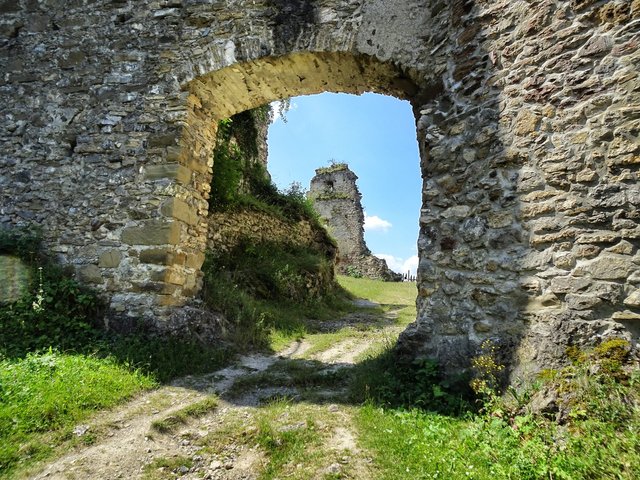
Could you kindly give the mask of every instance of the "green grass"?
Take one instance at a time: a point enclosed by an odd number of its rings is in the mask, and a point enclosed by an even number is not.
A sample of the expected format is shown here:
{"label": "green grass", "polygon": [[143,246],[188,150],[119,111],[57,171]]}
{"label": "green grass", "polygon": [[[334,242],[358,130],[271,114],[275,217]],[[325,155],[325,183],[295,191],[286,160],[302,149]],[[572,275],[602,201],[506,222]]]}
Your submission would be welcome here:
{"label": "green grass", "polygon": [[0,477],[8,478],[15,469],[49,456],[52,452],[52,436],[57,436],[59,441],[68,437],[73,426],[82,421],[98,410],[111,407],[141,391],[155,386],[153,379],[138,372],[120,366],[112,359],[96,358],[90,356],[63,354],[51,351],[41,354],[29,354],[24,359],[12,360],[6,359],[0,362]]}
{"label": "green grass", "polygon": [[328,319],[352,309],[348,296],[334,280],[333,265],[326,254],[312,249],[289,244],[267,243],[256,243],[246,238],[230,252],[209,252],[203,270],[205,275],[203,297],[209,308],[219,311],[231,322],[230,341],[240,349],[270,347],[276,350],[291,341],[309,332],[314,320]]}
{"label": "green grass", "polygon": [[[640,479],[640,373],[635,365],[628,362],[628,342],[613,340],[604,343],[592,352],[580,352],[575,363],[559,371],[545,372],[540,381],[519,392],[511,389],[502,397],[490,392],[474,409],[470,403],[457,402],[445,380],[426,364],[397,369],[389,352],[363,363],[354,375],[353,390],[370,398],[355,416],[363,446],[373,452],[381,479],[421,478],[526,479]],[[540,388],[558,392],[558,411],[547,414],[531,410],[529,402]]]}
{"label": "green grass", "polygon": [[183,476],[185,470],[187,471],[192,467],[194,462],[191,458],[184,456],[174,456],[176,457],[164,458],[159,458],[148,464],[144,468],[142,480],[157,480],[174,479]]}
{"label": "green grass", "polygon": [[152,421],[151,428],[161,433],[169,433],[173,432],[179,427],[187,424],[190,419],[201,417],[214,410],[218,405],[218,400],[214,397],[209,397],[192,404],[162,419]]}
{"label": "green grass", "polygon": [[638,415],[628,424],[618,428],[610,423],[599,421],[582,421],[569,429],[530,415],[516,416],[512,422],[496,417],[471,416],[467,418],[458,418],[412,410],[390,410],[368,405],[359,410],[356,419],[364,446],[374,452],[381,479],[430,478],[513,479],[563,479],[612,478],[629,479],[640,478],[640,444]]}
{"label": "green grass", "polygon": [[288,402],[284,400],[276,400],[261,411],[257,423],[258,430],[256,436],[257,443],[266,454],[268,461],[259,478],[263,480],[269,480],[281,478],[286,474],[287,478],[312,478],[307,472],[298,471],[291,472],[292,466],[298,464],[308,466],[321,461],[323,454],[321,449],[316,448],[321,442],[322,433],[318,427],[315,420],[312,416],[305,416],[304,409],[291,409]]}
{"label": "green grass", "polygon": [[416,284],[411,282],[385,282],[363,278],[356,278],[345,276],[336,276],[339,284],[357,298],[361,298],[385,305],[400,305],[407,306],[415,303],[417,292]]}

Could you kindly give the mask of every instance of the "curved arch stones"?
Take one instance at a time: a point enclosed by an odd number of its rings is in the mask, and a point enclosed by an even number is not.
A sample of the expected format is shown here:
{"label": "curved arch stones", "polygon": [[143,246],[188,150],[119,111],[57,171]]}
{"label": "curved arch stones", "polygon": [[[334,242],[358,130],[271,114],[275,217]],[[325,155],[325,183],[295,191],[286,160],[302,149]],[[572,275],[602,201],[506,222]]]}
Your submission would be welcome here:
{"label": "curved arch stones", "polygon": [[640,3],[625,1],[345,0],[171,0],[46,0],[0,0],[0,106],[1,138],[0,221],[4,226],[35,222],[43,226],[48,246],[63,262],[75,265],[79,279],[101,290],[110,303],[111,318],[148,315],[162,328],[175,328],[175,312],[195,302],[207,233],[205,220],[216,120],[275,99],[324,91],[389,93],[413,102],[424,182],[419,241],[418,318],[401,337],[399,351],[439,358],[452,370],[464,365],[483,339],[493,338],[517,373],[558,362],[567,345],[589,343],[611,334],[637,341],[640,322],[638,143]]}

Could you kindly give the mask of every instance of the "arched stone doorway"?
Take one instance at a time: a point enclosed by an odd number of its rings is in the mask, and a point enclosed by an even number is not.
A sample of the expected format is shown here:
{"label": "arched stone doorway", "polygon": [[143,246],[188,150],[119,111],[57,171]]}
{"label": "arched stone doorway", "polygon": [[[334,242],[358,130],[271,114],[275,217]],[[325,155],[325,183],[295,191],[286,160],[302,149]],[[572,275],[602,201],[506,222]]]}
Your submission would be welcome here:
{"label": "arched stone doorway", "polygon": [[[400,339],[407,354],[437,357],[452,368],[464,364],[485,338],[503,344],[507,362],[535,367],[557,363],[567,345],[594,343],[604,336],[619,335],[637,342],[640,316],[638,148],[637,107],[640,103],[637,59],[638,1],[488,2],[478,0],[254,1],[28,2],[2,2],[0,115],[3,141],[0,220],[5,225],[36,223],[43,227],[49,249],[64,263],[73,264],[81,280],[100,289],[109,300],[112,315],[157,317],[160,308],[182,305],[196,290],[205,234],[203,215],[216,119],[292,93],[329,90],[355,92],[366,89],[408,97],[415,107],[424,186],[420,226],[418,320]],[[278,70],[283,79],[272,88],[264,83]]]}
{"label": "arched stone doorway", "polygon": [[[196,182],[186,185],[181,200],[172,200],[178,209],[174,211],[168,210],[168,214],[179,220],[188,221],[205,215],[211,180],[212,159],[218,121],[279,99],[328,91],[359,94],[368,91],[388,94],[405,99],[414,99],[420,92],[419,87],[399,68],[364,55],[356,56],[352,54],[319,52],[315,53],[298,53],[283,57],[268,57],[228,67],[197,78],[184,87],[189,93],[187,100],[189,108],[185,122],[188,127],[184,128],[175,157],[178,167],[199,176]],[[198,258],[202,258],[207,240],[207,230],[203,230],[191,239]],[[185,278],[194,273],[185,269]],[[179,248],[184,248],[186,244],[182,241]]]}

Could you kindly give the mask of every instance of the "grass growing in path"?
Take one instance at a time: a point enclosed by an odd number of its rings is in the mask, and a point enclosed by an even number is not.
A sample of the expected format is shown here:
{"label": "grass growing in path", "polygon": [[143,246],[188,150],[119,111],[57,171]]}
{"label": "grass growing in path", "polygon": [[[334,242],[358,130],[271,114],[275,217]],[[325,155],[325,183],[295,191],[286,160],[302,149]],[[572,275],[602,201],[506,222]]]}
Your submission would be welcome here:
{"label": "grass growing in path", "polygon": [[59,439],[69,437],[74,426],[99,409],[108,408],[144,389],[152,388],[155,384],[151,378],[118,365],[111,359],[100,359],[88,356],[63,354],[51,351],[41,354],[30,354],[19,360],[4,360],[0,362],[0,477],[7,478],[13,470],[50,455],[52,451],[51,435],[58,435]]}
{"label": "grass growing in path", "polygon": [[203,416],[215,409],[218,405],[217,397],[209,397],[192,404],[162,419],[152,422],[151,427],[155,430],[161,433],[170,433],[174,431],[179,427],[186,424],[191,419]]}

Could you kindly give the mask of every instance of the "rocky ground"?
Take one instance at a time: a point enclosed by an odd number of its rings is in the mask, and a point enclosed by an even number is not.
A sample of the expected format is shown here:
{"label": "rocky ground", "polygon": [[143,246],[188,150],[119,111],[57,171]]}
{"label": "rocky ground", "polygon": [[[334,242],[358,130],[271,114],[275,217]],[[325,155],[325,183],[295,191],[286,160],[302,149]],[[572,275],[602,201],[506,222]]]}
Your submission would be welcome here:
{"label": "rocky ground", "polygon": [[[351,422],[355,406],[348,401],[349,371],[359,359],[386,339],[396,336],[401,328],[394,321],[394,311],[383,311],[365,303],[360,304],[361,311],[341,319],[318,326],[322,332],[293,342],[282,351],[272,354],[255,353],[242,356],[233,365],[208,375],[184,377],[143,395],[115,410],[100,414],[86,425],[78,425],[75,435],[93,435],[92,445],[76,448],[29,477],[37,479],[115,479],[120,478],[243,479],[276,478],[281,475],[293,478],[372,478],[372,463],[367,453],[358,444],[358,435]],[[301,450],[280,461],[278,453],[290,445]]]}

